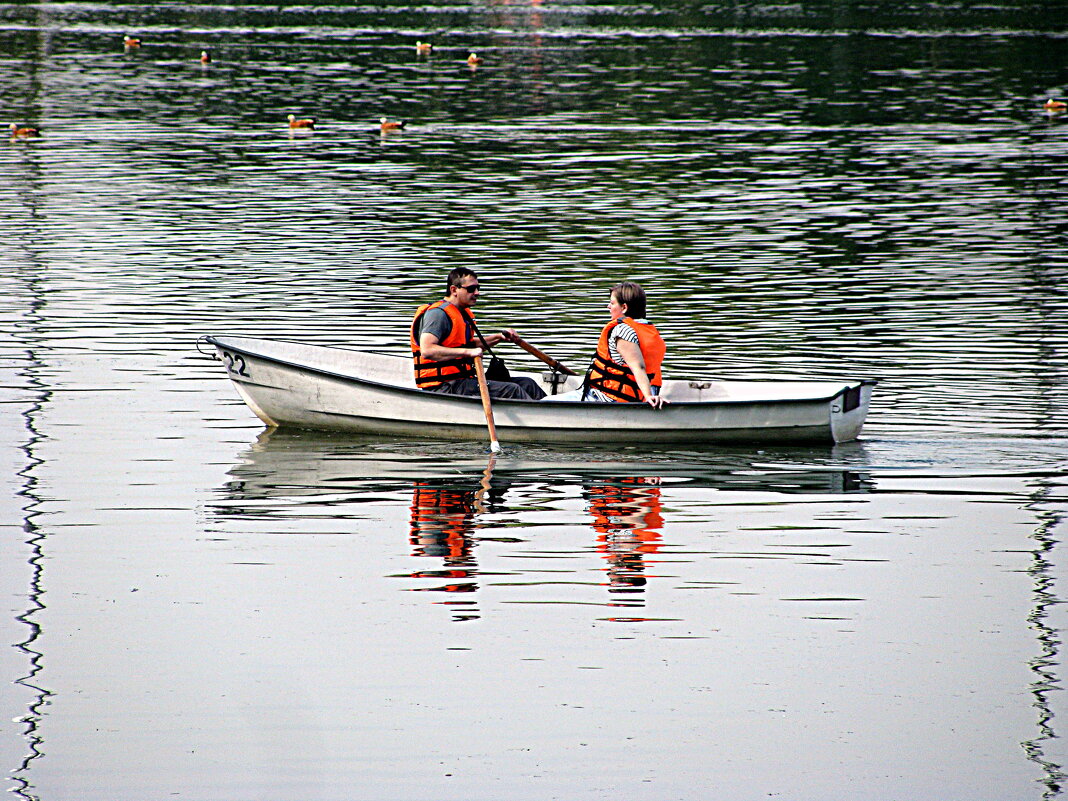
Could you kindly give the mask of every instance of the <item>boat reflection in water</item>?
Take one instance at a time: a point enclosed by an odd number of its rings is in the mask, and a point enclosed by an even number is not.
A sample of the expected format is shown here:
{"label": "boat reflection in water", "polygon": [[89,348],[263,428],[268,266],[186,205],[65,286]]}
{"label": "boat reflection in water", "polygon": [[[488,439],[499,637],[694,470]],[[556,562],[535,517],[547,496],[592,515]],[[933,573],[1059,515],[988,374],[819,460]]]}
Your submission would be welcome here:
{"label": "boat reflection in water", "polygon": [[[672,504],[690,518],[720,492],[759,493],[757,503],[774,502],[783,494],[816,495],[871,492],[874,482],[864,472],[842,468],[842,461],[864,463],[863,443],[779,450],[627,451],[611,454],[523,447],[488,456],[479,445],[429,443],[278,430],[261,433],[207,507],[217,520],[244,528],[242,534],[276,530],[280,518],[292,529],[322,531],[325,519],[335,521],[331,533],[354,534],[361,549],[372,547],[369,564],[382,564],[382,575],[410,582],[407,591],[432,593],[435,602],[450,607],[455,622],[479,619],[478,596],[487,585],[511,598],[539,593],[532,602],[544,603],[547,593],[572,593],[563,600],[556,594],[548,602],[589,603],[582,587],[607,586],[607,596],[591,602],[617,608],[644,607],[648,580],[655,577],[666,520],[661,495],[672,492]],[[484,568],[478,558],[508,567]],[[403,557],[389,542],[407,546]],[[419,562],[397,570],[407,559]]]}

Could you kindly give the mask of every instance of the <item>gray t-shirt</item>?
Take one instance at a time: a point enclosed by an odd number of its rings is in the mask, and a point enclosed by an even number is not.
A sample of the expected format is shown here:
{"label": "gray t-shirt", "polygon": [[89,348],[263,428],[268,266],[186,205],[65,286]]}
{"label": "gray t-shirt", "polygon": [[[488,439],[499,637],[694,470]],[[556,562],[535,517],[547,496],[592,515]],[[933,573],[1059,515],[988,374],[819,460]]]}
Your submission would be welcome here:
{"label": "gray t-shirt", "polygon": [[[428,333],[434,335],[440,344],[448,337],[452,329],[452,321],[442,306],[429,310],[422,316],[419,334]],[[466,324],[466,342],[474,340],[474,333],[470,324]]]}

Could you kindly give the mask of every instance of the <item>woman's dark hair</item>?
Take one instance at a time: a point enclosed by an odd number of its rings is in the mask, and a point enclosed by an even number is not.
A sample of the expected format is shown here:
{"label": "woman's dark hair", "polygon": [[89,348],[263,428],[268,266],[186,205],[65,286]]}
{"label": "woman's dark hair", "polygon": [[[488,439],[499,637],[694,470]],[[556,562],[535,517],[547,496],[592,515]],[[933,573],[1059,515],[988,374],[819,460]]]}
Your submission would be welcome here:
{"label": "woman's dark hair", "polygon": [[611,293],[621,305],[627,305],[627,316],[634,318],[644,318],[646,314],[646,294],[640,285],[634,282],[625,281],[617,284],[612,288]]}

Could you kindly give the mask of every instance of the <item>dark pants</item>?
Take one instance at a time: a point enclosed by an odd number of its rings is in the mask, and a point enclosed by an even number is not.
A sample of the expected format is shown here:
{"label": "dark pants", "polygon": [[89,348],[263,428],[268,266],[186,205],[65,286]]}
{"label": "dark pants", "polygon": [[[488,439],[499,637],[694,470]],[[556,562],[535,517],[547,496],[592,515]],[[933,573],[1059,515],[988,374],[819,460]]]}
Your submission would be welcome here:
{"label": "dark pants", "polygon": [[[526,377],[518,377],[509,381],[499,381],[487,380],[487,385],[491,398],[504,399],[524,399],[541,400],[546,394],[534,380]],[[457,395],[476,396],[480,394],[477,378],[467,378],[451,381],[447,381],[437,387],[432,387],[430,391]]]}

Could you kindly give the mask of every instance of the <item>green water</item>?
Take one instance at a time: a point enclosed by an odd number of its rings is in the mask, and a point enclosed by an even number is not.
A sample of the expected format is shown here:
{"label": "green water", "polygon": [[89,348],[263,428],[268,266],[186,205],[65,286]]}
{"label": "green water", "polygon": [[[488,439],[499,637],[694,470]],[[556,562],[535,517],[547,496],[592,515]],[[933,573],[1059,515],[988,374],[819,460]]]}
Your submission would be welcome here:
{"label": "green water", "polygon": [[[0,103],[5,120],[41,127],[41,136],[0,146],[0,331],[4,636],[1,752],[13,795],[29,799],[608,799],[1052,798],[1061,794],[1060,689],[1066,432],[1064,118],[1042,108],[1067,92],[1064,10],[1052,4],[437,4],[57,3],[0,4]],[[445,273],[460,263],[480,271],[479,321],[508,326],[565,363],[584,366],[601,331],[609,286],[627,277],[641,281],[668,346],[668,375],[880,378],[862,441],[837,448],[673,449],[512,447],[491,463],[482,445],[264,432],[215,364],[193,347],[198,335],[236,333],[404,352],[413,309],[440,295]],[[317,118],[315,131],[290,132],[287,114]],[[379,117],[407,120],[403,133],[382,135]]]}

